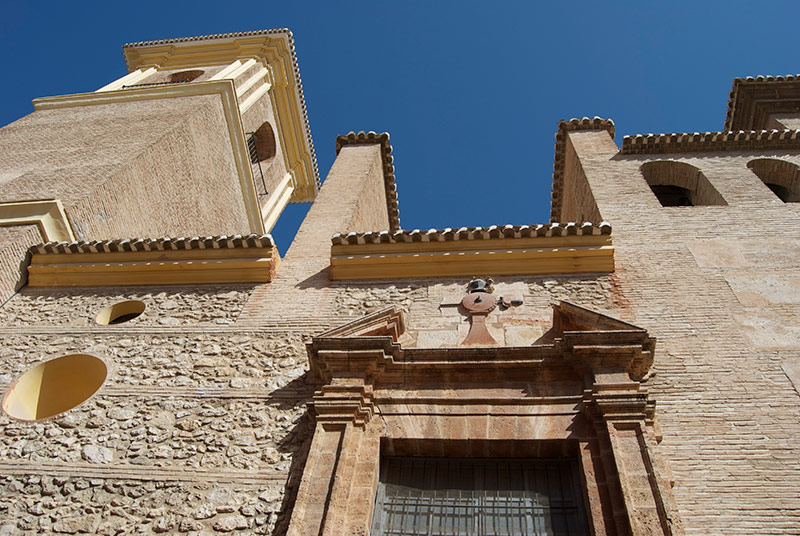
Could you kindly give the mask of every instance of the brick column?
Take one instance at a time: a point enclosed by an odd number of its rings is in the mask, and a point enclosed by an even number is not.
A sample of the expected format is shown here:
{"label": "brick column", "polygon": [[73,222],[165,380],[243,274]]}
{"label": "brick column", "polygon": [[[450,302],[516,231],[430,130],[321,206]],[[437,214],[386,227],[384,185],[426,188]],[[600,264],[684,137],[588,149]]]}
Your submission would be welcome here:
{"label": "brick column", "polygon": [[353,225],[374,230],[390,229],[385,201],[383,168],[380,144],[346,145],[341,150],[322,187],[278,269],[276,276],[270,284],[254,292],[239,320],[268,321],[284,318],[290,310],[293,318],[308,316],[318,318],[333,314],[333,305],[327,298],[326,288],[329,284],[331,237],[336,233],[354,231]]}

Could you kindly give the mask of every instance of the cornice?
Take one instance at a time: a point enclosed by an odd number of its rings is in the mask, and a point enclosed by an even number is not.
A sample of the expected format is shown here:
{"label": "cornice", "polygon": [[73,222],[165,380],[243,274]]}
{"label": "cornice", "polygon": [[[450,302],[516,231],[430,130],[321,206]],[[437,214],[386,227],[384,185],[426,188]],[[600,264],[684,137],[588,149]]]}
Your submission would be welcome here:
{"label": "cornice", "polygon": [[770,76],[759,75],[755,77],[734,78],[727,105],[726,118],[724,126],[725,130],[732,131],[758,129],[757,123],[765,123],[766,115],[773,112],[800,112],[800,75]]}
{"label": "cornice", "polygon": [[529,226],[500,226],[422,231],[418,230],[408,231],[337,234],[332,239],[330,276],[332,280],[352,280],[439,277],[468,277],[477,273],[491,273],[497,275],[535,275],[549,273],[606,273],[614,270],[614,253],[611,236],[611,227],[608,223],[579,225],[572,223]]}
{"label": "cornice", "polygon": [[194,237],[139,239],[131,238],[96,241],[52,241],[30,247],[31,254],[46,254],[55,255],[59,254],[132,252],[145,251],[159,251],[221,249],[269,248],[274,247],[272,236],[268,234],[264,235],[251,234],[247,235],[227,235],[203,237]]}
{"label": "cornice", "polygon": [[240,32],[129,43],[123,46],[123,54],[129,71],[155,66],[164,69],[209,65],[226,65],[238,59],[259,58],[269,64],[272,70],[274,83],[271,92],[284,124],[297,124],[298,132],[291,132],[286,147],[296,153],[293,164],[295,174],[307,174],[305,182],[315,186],[308,191],[298,188],[293,202],[308,202],[313,200],[320,185],[319,169],[312,137],[293,36],[288,28]]}
{"label": "cornice", "polygon": [[392,151],[389,134],[385,133],[366,132],[362,131],[358,133],[352,131],[345,135],[339,135],[336,139],[336,150],[337,156],[343,146],[373,144],[379,144],[381,147],[381,152],[387,208],[389,216],[390,231],[396,231],[400,230],[399,212],[397,194],[394,171]]}
{"label": "cornice", "polygon": [[374,231],[362,233],[351,232],[346,234],[336,233],[331,239],[333,245],[345,245],[390,243],[440,242],[471,240],[485,240],[503,238],[517,239],[524,238],[610,235],[612,231],[611,225],[605,221],[599,224],[587,222],[582,224],[570,223],[563,224],[559,223],[515,226],[511,225],[483,227],[469,227],[422,230]]}
{"label": "cornice", "polygon": [[553,178],[551,198],[551,221],[555,222],[560,220],[563,197],[563,176],[565,163],[566,133],[571,131],[592,130],[604,130],[608,131],[613,139],[615,132],[615,128],[612,120],[595,117],[591,119],[587,117],[580,118],[582,119],[574,118],[568,121],[559,121],[556,137]]}
{"label": "cornice", "polygon": [[30,287],[109,286],[183,284],[259,283],[270,282],[280,260],[271,235],[246,235],[183,238],[125,239],[85,242],[50,242],[30,247],[31,263],[28,268]]}
{"label": "cornice", "polygon": [[800,149],[800,130],[757,130],[759,131],[673,133],[624,136],[620,153],[629,155],[638,154],[655,154],[689,152],[714,152],[783,149]]}

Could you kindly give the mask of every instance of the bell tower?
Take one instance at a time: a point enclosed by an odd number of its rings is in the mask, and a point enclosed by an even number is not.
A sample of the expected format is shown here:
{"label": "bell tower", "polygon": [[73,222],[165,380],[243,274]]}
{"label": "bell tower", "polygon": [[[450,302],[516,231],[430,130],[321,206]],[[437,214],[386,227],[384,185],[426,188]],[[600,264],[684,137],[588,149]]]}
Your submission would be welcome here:
{"label": "bell tower", "polygon": [[[13,259],[33,244],[50,241],[81,241],[168,236],[181,237],[269,233],[287,204],[313,201],[320,184],[291,31],[282,29],[125,44],[123,52],[129,73],[94,92],[34,99],[34,112],[0,130],[0,236]],[[14,266],[0,274],[0,288],[11,290],[21,273]]]}

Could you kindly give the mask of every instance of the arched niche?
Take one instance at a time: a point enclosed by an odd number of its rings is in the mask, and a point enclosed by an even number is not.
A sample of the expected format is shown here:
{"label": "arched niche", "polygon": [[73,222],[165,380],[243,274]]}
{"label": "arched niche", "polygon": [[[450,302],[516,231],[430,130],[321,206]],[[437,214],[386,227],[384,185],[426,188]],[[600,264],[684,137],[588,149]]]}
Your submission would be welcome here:
{"label": "arched niche", "polygon": [[277,149],[275,134],[272,125],[268,122],[264,122],[254,133],[256,155],[257,161],[262,162],[270,160],[276,155]]}
{"label": "arched niche", "polygon": [[663,206],[692,206],[715,205],[727,205],[724,199],[705,176],[700,169],[692,165],[682,162],[664,160],[648,162],[639,167],[641,172],[654,194]]}
{"label": "arched niche", "polygon": [[773,158],[759,158],[748,162],[747,167],[753,171],[772,192],[784,202],[800,202],[800,168],[794,163],[779,159]]}
{"label": "arched niche", "polygon": [[183,83],[190,82],[198,78],[204,74],[203,70],[194,69],[196,70],[188,70],[171,73],[168,77],[168,82],[173,83]]}

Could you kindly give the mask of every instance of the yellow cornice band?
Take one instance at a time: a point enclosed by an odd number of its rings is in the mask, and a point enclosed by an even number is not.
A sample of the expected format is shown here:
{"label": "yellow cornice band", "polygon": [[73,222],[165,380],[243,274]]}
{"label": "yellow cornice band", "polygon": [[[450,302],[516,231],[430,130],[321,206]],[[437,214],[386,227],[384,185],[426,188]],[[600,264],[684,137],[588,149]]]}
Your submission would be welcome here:
{"label": "yellow cornice band", "polygon": [[105,286],[248,283],[265,283],[270,282],[280,260],[276,247],[263,248],[239,248],[178,250],[64,254],[46,254],[34,253],[28,269],[29,276],[28,285],[34,287]]}
{"label": "yellow cornice band", "polygon": [[485,239],[481,240],[415,243],[390,243],[332,246],[331,261],[331,280],[357,280],[436,277],[467,277],[482,273],[497,275],[529,275],[552,274],[605,273],[614,271],[614,250],[610,235],[513,239]]}

